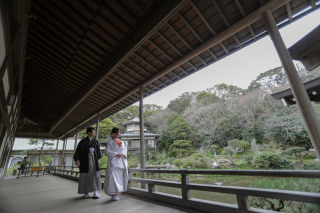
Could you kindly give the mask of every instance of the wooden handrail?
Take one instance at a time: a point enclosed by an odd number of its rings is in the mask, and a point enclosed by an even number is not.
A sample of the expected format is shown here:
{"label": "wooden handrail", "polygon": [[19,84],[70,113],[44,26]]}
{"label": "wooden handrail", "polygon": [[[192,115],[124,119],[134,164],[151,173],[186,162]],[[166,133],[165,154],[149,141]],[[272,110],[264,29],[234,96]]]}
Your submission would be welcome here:
{"label": "wooden handrail", "polygon": [[130,172],[138,172],[159,173],[163,173],[184,174],[182,173],[191,174],[216,175],[225,175],[246,176],[256,176],[277,177],[289,177],[310,178],[320,178],[320,171],[308,171],[302,170],[304,171],[290,170],[219,170],[167,170],[163,170],[143,169],[129,169]]}
{"label": "wooden handrail", "polygon": [[146,179],[134,178],[130,178],[129,181],[154,185],[158,185],[177,188],[193,190],[206,191],[223,193],[230,194],[235,194],[247,196],[261,197],[277,199],[289,200],[309,203],[320,204],[320,193],[314,193],[284,190],[280,190],[264,189],[244,187],[224,186],[209,185],[201,184],[191,184],[184,185],[178,182],[161,181],[157,180]]}
{"label": "wooden handrail", "polygon": [[[302,192],[298,191],[280,190],[243,187],[222,186],[199,184],[189,183],[189,174],[214,175],[225,175],[248,176],[282,177],[314,178],[320,178],[320,171],[307,171],[285,170],[164,170],[142,169],[129,169],[129,173],[136,172],[159,173],[181,174],[181,182],[177,182],[157,180],[137,178],[131,178],[131,174],[129,174],[128,193],[146,198],[165,202],[173,204],[176,203],[184,207],[191,207],[195,209],[210,212],[217,210],[229,212],[240,212],[244,210],[247,212],[272,212],[261,209],[252,208],[249,203],[248,196],[260,197],[278,199],[302,202],[317,204],[320,205],[320,193]],[[238,205],[228,205],[218,202],[210,202],[198,199],[192,199],[191,197],[190,190],[194,190],[214,192],[230,194],[236,194]],[[163,193],[155,192],[155,185],[177,188],[181,188],[182,197],[175,196]],[[148,184],[148,191],[145,190],[131,187],[131,182],[137,182],[143,184]]]}

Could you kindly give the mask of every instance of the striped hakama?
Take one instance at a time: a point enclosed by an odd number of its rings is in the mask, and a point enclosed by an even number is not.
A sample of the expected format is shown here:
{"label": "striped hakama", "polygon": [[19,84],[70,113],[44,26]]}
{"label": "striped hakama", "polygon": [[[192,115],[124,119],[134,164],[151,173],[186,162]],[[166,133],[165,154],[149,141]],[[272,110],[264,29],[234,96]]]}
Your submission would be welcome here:
{"label": "striped hakama", "polygon": [[78,194],[86,194],[90,192],[97,191],[101,189],[101,182],[100,171],[96,171],[95,161],[94,156],[93,154],[89,152],[88,156],[89,168],[88,173],[80,173],[78,189]]}

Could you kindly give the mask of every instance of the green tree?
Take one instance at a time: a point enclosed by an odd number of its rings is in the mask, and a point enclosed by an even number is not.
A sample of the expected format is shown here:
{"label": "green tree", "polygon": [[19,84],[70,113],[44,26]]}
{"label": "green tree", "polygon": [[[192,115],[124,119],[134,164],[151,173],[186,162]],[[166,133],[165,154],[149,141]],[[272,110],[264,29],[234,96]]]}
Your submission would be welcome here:
{"label": "green tree", "polygon": [[214,95],[222,100],[228,100],[232,98],[241,96],[243,95],[245,91],[241,88],[233,85],[228,85],[224,83],[216,85],[210,89],[208,90]]}
{"label": "green tree", "polygon": [[[43,152],[44,147],[49,147],[49,150],[53,148],[51,147],[55,144],[47,141],[48,140],[42,139],[29,139],[29,140],[28,144],[31,145],[38,145],[36,146],[40,145],[40,149],[38,161],[39,162],[39,166],[41,166],[42,150]],[[29,149],[28,151],[26,150],[25,149],[25,153],[29,154],[33,153],[37,153],[37,149],[36,148],[34,149]]]}
{"label": "green tree", "polygon": [[215,139],[218,144],[222,147],[226,146],[228,141],[239,138],[240,136],[240,126],[234,121],[226,117],[221,117],[217,122],[215,130]]}
{"label": "green tree", "polygon": [[168,106],[168,108],[180,114],[182,114],[189,105],[190,107],[190,103],[192,95],[194,95],[194,93],[190,93],[186,92],[187,93],[184,93],[180,96],[174,100],[171,100]]}
{"label": "green tree", "polygon": [[181,153],[183,158],[187,154],[191,154],[195,152],[193,148],[192,147],[192,142],[189,140],[175,140],[170,146],[170,151],[177,152],[177,153]]}
{"label": "green tree", "polygon": [[[107,138],[108,135],[110,135],[112,128],[113,128],[117,125],[109,118],[103,119],[105,120],[100,121],[99,126],[98,141],[100,142]],[[79,132],[79,136],[80,135],[82,139],[83,138],[87,137],[86,129],[82,130],[84,131]],[[96,125],[91,126],[95,128],[96,128]]]}
{"label": "green tree", "polygon": [[260,74],[256,79],[251,82],[248,88],[248,91],[252,91],[256,89],[260,88],[264,86],[274,87],[279,86],[285,84],[286,81],[284,72],[282,71],[282,67],[277,67],[273,69],[272,69]]}
{"label": "green tree", "polygon": [[213,103],[220,100],[216,95],[209,92],[203,91],[199,93],[196,97],[197,102],[201,104],[206,105],[212,103]]}
{"label": "green tree", "polygon": [[179,116],[173,121],[172,122],[170,126],[169,125],[169,130],[171,138],[175,140],[184,140],[188,139],[191,133],[191,129],[188,124],[186,120],[181,116]]}
{"label": "green tree", "polygon": [[42,158],[42,162],[46,165],[48,165],[55,160],[49,155],[44,155]]}

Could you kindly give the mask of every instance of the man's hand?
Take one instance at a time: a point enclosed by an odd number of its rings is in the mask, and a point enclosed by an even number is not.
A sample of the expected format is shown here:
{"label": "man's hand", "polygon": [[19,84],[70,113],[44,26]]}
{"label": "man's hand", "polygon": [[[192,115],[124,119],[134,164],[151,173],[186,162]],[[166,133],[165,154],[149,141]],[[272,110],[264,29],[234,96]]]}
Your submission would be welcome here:
{"label": "man's hand", "polygon": [[76,164],[79,168],[80,166],[80,161],[78,159]]}
{"label": "man's hand", "polygon": [[100,165],[100,160],[98,160],[98,165]]}

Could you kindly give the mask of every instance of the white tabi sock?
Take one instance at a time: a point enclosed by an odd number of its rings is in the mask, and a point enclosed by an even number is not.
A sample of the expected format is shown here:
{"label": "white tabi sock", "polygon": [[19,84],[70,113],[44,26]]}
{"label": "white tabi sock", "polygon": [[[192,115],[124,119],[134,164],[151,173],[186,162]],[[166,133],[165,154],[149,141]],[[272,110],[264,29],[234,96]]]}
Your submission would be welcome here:
{"label": "white tabi sock", "polygon": [[98,191],[94,191],[94,196],[96,197],[100,197],[100,195],[96,192]]}
{"label": "white tabi sock", "polygon": [[89,197],[89,196],[88,192],[87,194],[86,194],[82,197],[87,198]]}

